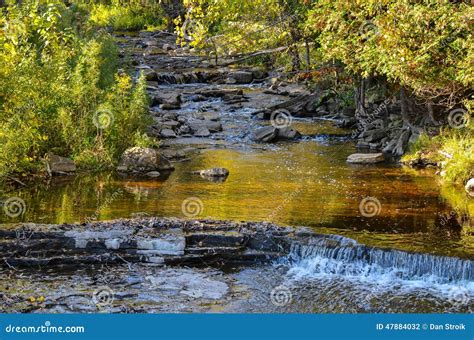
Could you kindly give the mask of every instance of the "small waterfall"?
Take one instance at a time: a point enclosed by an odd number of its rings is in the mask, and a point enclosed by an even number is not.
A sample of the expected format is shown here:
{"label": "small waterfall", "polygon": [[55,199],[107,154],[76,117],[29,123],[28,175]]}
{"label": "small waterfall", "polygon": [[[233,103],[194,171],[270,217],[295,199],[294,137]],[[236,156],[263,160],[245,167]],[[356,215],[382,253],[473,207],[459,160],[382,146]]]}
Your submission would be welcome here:
{"label": "small waterfall", "polygon": [[296,276],[337,275],[350,277],[369,278],[379,281],[384,277],[402,280],[424,280],[441,284],[448,283],[467,282],[472,284],[474,280],[474,261],[455,258],[408,252],[396,250],[375,248],[359,244],[354,240],[336,235],[327,235],[329,236],[311,240],[308,244],[293,243],[289,254],[284,261],[291,266],[290,273]]}

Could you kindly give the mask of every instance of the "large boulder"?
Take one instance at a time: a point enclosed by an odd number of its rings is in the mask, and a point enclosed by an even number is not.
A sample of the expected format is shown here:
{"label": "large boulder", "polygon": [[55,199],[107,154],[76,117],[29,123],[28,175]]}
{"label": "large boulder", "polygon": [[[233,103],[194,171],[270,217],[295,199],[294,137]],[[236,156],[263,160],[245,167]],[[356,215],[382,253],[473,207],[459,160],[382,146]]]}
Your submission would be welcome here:
{"label": "large boulder", "polygon": [[466,192],[470,195],[468,196],[474,197],[474,178],[472,178],[466,183],[465,188]]}
{"label": "large boulder", "polygon": [[126,150],[122,155],[120,164],[117,168],[118,172],[131,173],[147,173],[153,171],[169,171],[174,169],[170,161],[160,154],[156,149],[137,147],[133,147]]}
{"label": "large boulder", "polygon": [[70,174],[76,172],[76,166],[74,162],[70,159],[63,157],[50,153],[49,152],[46,156],[47,171],[51,174],[61,175],[62,174]]}
{"label": "large boulder", "polygon": [[384,162],[385,158],[383,153],[356,153],[350,155],[347,160],[348,163],[359,164],[372,164]]}
{"label": "large boulder", "polygon": [[237,84],[247,84],[252,82],[253,80],[253,74],[252,72],[244,71],[237,71],[229,74],[229,78],[230,78],[234,79]]}

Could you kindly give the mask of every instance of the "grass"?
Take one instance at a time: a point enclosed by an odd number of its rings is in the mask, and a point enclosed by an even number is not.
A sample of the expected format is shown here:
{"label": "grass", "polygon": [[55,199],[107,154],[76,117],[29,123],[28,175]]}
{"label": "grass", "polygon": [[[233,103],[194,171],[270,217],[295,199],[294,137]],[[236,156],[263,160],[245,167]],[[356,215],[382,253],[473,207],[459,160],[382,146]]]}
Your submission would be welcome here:
{"label": "grass", "polygon": [[11,5],[0,11],[0,24],[6,33],[0,36],[0,179],[12,174],[29,177],[29,173],[44,169],[42,164],[45,153],[50,152],[73,159],[80,168],[99,170],[114,166],[125,149],[137,145],[146,146],[156,143],[144,134],[149,118],[145,78],[141,77],[134,83],[130,74],[118,73],[118,50],[113,37],[103,31],[98,31],[89,26],[83,10],[76,6],[67,7],[61,2],[51,2],[46,5],[36,2],[25,2],[20,6]]}
{"label": "grass", "polygon": [[415,164],[419,162],[436,164],[440,169],[440,175],[446,182],[453,183],[462,184],[466,183],[469,179],[474,177],[474,129],[472,121],[470,126],[460,129],[443,129],[439,135],[432,137],[423,134],[415,143],[411,145],[409,152],[402,158],[402,162],[410,164]]}

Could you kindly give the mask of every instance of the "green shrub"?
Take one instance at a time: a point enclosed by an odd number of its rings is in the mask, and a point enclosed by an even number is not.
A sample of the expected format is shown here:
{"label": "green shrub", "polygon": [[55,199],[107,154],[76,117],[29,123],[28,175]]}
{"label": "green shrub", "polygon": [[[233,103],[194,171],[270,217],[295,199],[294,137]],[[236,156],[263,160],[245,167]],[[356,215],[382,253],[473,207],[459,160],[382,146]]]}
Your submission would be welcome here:
{"label": "green shrub", "polygon": [[60,1],[36,2],[25,2],[20,6],[11,5],[0,11],[0,24],[4,34],[0,35],[0,145],[0,177],[10,173],[27,172],[37,170],[45,153],[52,152],[75,159],[80,166],[100,169],[114,165],[123,150],[134,144],[137,134],[142,134],[147,123],[147,100],[145,80],[142,75],[134,85],[129,75],[117,74],[118,61],[116,44],[111,36],[102,32],[95,34],[93,30],[77,29],[84,25],[82,12],[75,6],[68,8]]}

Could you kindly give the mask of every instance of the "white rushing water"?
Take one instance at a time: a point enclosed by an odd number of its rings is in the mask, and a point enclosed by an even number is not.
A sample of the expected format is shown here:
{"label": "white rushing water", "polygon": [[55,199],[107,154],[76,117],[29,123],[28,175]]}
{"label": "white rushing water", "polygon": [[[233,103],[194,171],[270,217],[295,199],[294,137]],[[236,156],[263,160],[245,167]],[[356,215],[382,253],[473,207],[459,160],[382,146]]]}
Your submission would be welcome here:
{"label": "white rushing water", "polygon": [[320,282],[339,281],[345,281],[357,286],[366,288],[379,295],[390,292],[399,296],[407,294],[427,294],[466,308],[471,308],[474,301],[474,261],[456,258],[406,252],[397,250],[373,248],[362,245],[351,239],[339,236],[331,236],[326,238],[316,239],[305,245],[297,243],[293,244],[289,255],[277,262],[290,266],[286,275],[287,285],[299,285],[316,280]]}

